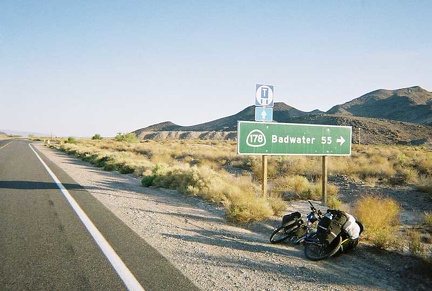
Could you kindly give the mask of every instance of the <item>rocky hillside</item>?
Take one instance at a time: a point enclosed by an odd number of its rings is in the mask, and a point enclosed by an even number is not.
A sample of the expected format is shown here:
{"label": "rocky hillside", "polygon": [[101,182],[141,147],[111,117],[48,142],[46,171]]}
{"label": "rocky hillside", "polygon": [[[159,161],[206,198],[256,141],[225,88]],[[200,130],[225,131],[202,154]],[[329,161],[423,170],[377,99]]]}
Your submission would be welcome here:
{"label": "rocky hillside", "polygon": [[[432,144],[432,93],[425,90],[420,87],[412,87],[398,90],[377,90],[362,96],[344,104],[335,106],[325,113],[320,111],[306,112],[301,111],[281,102],[275,103],[273,116],[274,122],[288,123],[346,125],[353,127],[353,143],[372,144]],[[247,121],[255,121],[255,106],[249,106],[237,114],[194,126],[182,126],[169,122],[165,122],[134,131],[140,139],[235,139],[237,135],[237,124],[238,120]]]}
{"label": "rocky hillside", "polygon": [[327,113],[332,114],[350,115],[354,116],[380,118],[416,123],[428,125],[432,125],[432,92],[427,91],[420,87],[414,87],[396,90],[377,90],[364,95],[351,101],[341,105],[337,105],[330,109]]}

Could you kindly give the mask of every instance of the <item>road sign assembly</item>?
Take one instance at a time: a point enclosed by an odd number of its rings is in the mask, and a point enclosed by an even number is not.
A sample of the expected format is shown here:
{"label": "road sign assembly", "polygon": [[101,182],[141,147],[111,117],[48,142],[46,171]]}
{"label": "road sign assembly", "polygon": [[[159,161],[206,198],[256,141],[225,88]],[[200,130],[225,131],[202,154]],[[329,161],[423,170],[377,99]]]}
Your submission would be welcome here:
{"label": "road sign assembly", "polygon": [[238,121],[238,153],[252,155],[322,155],[345,156],[351,154],[352,127],[348,126],[318,125],[302,124]]}

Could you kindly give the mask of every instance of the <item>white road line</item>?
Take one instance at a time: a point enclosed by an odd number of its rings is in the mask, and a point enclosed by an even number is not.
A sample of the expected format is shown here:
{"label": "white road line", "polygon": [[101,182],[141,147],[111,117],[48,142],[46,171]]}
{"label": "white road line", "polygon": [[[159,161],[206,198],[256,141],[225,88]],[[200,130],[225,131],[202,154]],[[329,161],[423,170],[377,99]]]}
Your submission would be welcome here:
{"label": "white road line", "polygon": [[12,141],[0,147],[0,149],[2,149],[6,147],[7,146],[12,143]]}
{"label": "white road line", "polygon": [[117,273],[123,281],[126,286],[128,290],[145,290],[140,284],[135,277],[121,259],[96,227],[88,217],[68,191],[42,159],[33,148],[30,143],[29,145],[30,147],[55,182],[76,213],[92,236]]}

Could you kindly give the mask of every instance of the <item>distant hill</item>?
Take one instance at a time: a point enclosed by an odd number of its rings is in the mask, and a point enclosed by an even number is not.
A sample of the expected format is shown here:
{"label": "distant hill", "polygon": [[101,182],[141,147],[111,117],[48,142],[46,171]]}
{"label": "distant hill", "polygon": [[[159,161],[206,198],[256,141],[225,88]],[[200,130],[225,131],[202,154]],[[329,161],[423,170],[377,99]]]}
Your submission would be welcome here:
{"label": "distant hill", "polygon": [[385,90],[381,89],[366,94],[349,102],[340,105],[336,105],[327,112],[329,114],[336,114],[389,119],[429,125],[432,125],[432,92],[427,91],[419,86],[395,90]]}
{"label": "distant hill", "polygon": [[[237,122],[240,120],[251,121],[255,120],[255,106],[250,106],[236,114],[201,124],[192,126],[183,126],[177,125],[171,122],[164,122],[141,129],[135,131],[133,132],[139,136],[143,132],[166,131],[237,131]],[[276,122],[284,122],[290,119],[308,115],[309,113],[298,110],[282,102],[276,102],[273,111],[273,117]]]}
{"label": "distant hill", "polygon": [[[276,102],[274,107],[273,118],[275,122],[309,124],[347,125],[353,127],[353,143],[382,144],[423,144],[432,143],[432,93],[418,86],[414,87],[396,90],[376,90],[344,104],[335,106],[326,112],[317,110],[310,112],[303,112],[281,102]],[[237,135],[237,124],[238,120],[251,121],[255,120],[255,106],[250,106],[236,114],[205,123],[192,126],[180,126],[168,121],[134,131],[138,138],[143,139],[235,139]]]}

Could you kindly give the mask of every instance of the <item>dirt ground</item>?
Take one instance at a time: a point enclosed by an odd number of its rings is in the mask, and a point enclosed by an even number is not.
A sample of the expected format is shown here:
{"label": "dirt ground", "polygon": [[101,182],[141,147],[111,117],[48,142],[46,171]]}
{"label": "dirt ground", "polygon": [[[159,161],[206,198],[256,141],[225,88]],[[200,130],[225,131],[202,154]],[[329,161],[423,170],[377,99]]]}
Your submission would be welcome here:
{"label": "dirt ground", "polygon": [[[246,225],[234,225],[227,222],[223,207],[206,202],[194,197],[187,197],[174,191],[159,189],[145,188],[140,185],[140,180],[128,175],[122,175],[116,172],[106,172],[71,156],[37,145],[41,152],[58,165],[76,181],[84,187],[131,228],[169,260],[202,290],[432,290],[432,267],[421,260],[398,252],[378,250],[362,241],[356,249],[348,253],[317,262],[310,261],[305,258],[302,246],[296,246],[289,243],[274,245],[269,243],[269,236],[278,223],[280,218],[271,219]],[[348,203],[363,193],[377,192],[395,197],[400,201],[405,213],[402,221],[406,227],[412,227],[418,218],[415,213],[432,209],[430,201],[421,194],[402,187],[397,189],[382,189],[378,186],[372,187],[359,184],[341,177],[331,182],[338,183],[343,202]],[[287,213],[297,211],[306,214],[309,210],[307,201],[289,202]],[[326,210],[320,203],[316,202],[318,208]]]}

